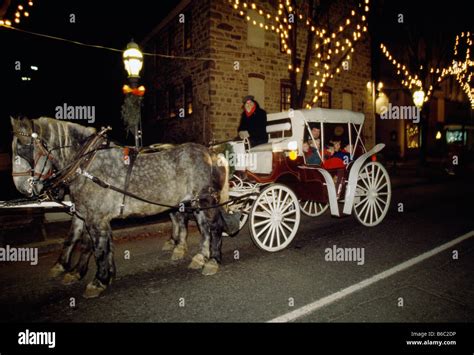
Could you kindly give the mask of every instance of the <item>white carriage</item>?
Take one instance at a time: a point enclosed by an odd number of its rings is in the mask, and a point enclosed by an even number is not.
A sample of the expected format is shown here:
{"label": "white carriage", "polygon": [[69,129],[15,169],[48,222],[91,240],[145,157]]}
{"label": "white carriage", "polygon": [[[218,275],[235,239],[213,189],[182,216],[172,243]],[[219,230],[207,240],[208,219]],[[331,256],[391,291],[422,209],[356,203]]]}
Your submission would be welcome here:
{"label": "white carriage", "polygon": [[[383,165],[376,160],[376,154],[384,148],[385,144],[377,144],[367,152],[362,139],[362,132],[364,121],[364,114],[345,110],[315,108],[308,110],[298,110],[269,114],[267,120],[268,143],[250,148],[247,140],[230,142],[233,152],[230,162],[236,171],[231,182],[230,195],[235,198],[254,192],[252,197],[230,206],[233,210],[239,210],[243,212],[240,225],[240,229],[249,221],[251,238],[258,247],[269,252],[275,252],[283,249],[289,245],[297,233],[302,213],[309,216],[319,216],[329,209],[332,216],[340,217],[354,213],[357,220],[362,224],[369,227],[375,226],[383,220],[389,208],[391,196],[391,187],[389,175]],[[342,141],[346,142],[345,149],[329,149],[325,144],[331,140],[330,131],[339,141],[339,147]],[[316,163],[310,162],[305,150],[316,155]],[[313,136],[312,128],[317,128]],[[315,135],[319,128],[319,138]]]}

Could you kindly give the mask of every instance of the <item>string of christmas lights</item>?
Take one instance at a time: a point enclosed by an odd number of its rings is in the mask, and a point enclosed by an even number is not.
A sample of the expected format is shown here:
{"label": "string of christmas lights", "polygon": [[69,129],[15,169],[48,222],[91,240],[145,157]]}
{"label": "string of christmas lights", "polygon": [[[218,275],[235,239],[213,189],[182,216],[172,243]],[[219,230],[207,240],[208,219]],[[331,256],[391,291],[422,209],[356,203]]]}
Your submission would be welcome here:
{"label": "string of christmas lights", "polygon": [[[289,0],[279,0],[276,15],[268,12],[254,3],[241,2],[240,0],[229,0],[235,10],[250,23],[267,31],[271,30],[279,35],[282,47],[288,55],[292,54],[291,49],[287,42],[294,23],[298,21],[306,25],[310,31],[315,32],[315,39],[312,70],[309,70],[308,79],[305,83],[308,87],[311,83],[310,77],[314,75],[313,86],[314,90],[312,99],[305,107],[310,108],[317,103],[323,94],[323,89],[328,80],[341,73],[341,67],[344,60],[349,61],[354,50],[354,44],[362,37],[362,33],[368,30],[367,20],[366,16],[370,10],[369,5],[369,0],[365,0],[359,4],[360,11],[351,10],[350,14],[334,27],[334,31],[331,32],[327,29],[316,25],[311,18],[305,16],[303,12],[293,7]],[[301,67],[294,67],[291,63],[287,66],[289,71],[301,72]],[[260,20],[249,14],[249,9],[254,11],[260,16]],[[354,28],[349,38],[343,36],[349,28]],[[330,65],[338,57],[337,66]]]}
{"label": "string of christmas lights", "polygon": [[14,13],[14,17],[13,19],[9,19],[5,18],[0,19],[0,25],[10,26],[12,25],[12,21],[17,24],[21,23],[22,18],[28,18],[30,15],[28,9],[34,6],[34,1],[32,0],[27,0],[29,1],[25,1],[22,3],[17,5],[16,11]]}
{"label": "string of christmas lights", "polygon": [[[428,71],[432,76],[432,82],[438,84],[442,82],[449,75],[455,75],[458,82],[468,97],[472,108],[474,108],[474,94],[471,83],[472,83],[474,62],[470,58],[470,49],[472,46],[471,32],[464,33],[457,35],[454,48],[454,59],[449,67],[445,68],[440,68],[430,67]],[[390,63],[394,66],[397,71],[397,75],[405,77],[401,80],[401,84],[412,92],[419,90],[424,91],[424,84],[417,74],[411,74],[407,67],[394,58],[386,46],[382,42],[380,49]],[[466,54],[464,60],[458,60],[459,52],[459,40],[465,38]],[[424,98],[424,103],[429,100],[433,92],[433,85],[430,84]],[[418,70],[424,70],[422,64]]]}
{"label": "string of christmas lights", "polygon": [[[455,75],[458,82],[463,90],[466,94],[469,99],[472,108],[474,109],[474,88],[473,90],[472,85],[474,70],[474,61],[470,57],[470,51],[472,47],[473,43],[470,32],[466,33],[462,32],[461,35],[457,35],[454,48],[454,54],[455,58],[450,68],[450,74]],[[461,38],[465,38],[465,57],[463,61],[458,60],[459,52],[460,51],[459,46],[460,46],[459,42]]]}

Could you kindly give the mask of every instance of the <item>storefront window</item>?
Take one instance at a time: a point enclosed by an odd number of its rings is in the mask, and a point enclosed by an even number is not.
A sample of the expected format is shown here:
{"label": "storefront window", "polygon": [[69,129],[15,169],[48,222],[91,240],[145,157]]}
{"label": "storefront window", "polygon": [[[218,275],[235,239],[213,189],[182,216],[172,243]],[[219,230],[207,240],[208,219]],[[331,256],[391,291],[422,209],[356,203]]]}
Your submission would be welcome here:
{"label": "storefront window", "polygon": [[420,135],[419,126],[415,124],[407,124],[406,128],[407,144],[407,148],[410,149],[415,149],[419,148],[420,144]]}

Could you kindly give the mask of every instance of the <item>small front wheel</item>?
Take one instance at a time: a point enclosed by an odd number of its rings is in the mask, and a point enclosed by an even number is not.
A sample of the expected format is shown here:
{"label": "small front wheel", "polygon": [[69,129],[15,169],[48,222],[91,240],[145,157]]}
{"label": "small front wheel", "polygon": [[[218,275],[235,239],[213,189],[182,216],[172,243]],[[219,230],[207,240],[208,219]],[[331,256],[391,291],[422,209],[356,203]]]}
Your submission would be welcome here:
{"label": "small front wheel", "polygon": [[300,221],[300,209],[298,199],[292,190],[286,186],[281,184],[272,184],[263,190],[254,202],[250,212],[250,234],[253,241],[260,249],[270,252],[276,252],[282,250],[287,247],[296,235]]}

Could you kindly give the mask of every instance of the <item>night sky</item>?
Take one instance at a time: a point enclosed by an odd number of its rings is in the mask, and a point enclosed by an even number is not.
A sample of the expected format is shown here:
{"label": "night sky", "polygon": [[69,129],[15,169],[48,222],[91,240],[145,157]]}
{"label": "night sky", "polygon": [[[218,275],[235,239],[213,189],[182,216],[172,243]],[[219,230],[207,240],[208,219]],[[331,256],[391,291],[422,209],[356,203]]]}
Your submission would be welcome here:
{"label": "night sky", "polygon": [[[38,37],[0,27],[1,61],[2,95],[0,113],[2,132],[9,129],[9,115],[25,115],[32,118],[43,116],[54,117],[56,106],[65,104],[72,105],[94,105],[96,109],[96,127],[107,124],[115,125],[114,136],[121,138],[120,106],[123,100],[121,89],[126,82],[126,73],[124,69],[121,53],[100,49],[90,48]],[[132,38],[138,42],[155,27],[176,3],[172,1],[135,1],[131,2],[76,0],[36,0],[29,17],[16,26],[21,29],[65,38],[82,42],[123,49]],[[16,71],[14,65],[18,59],[22,65],[22,71]],[[21,77],[27,75],[32,77],[31,82],[22,82]],[[38,66],[40,70],[33,72],[30,68],[31,64]],[[74,14],[76,23],[69,23],[70,14]],[[4,146],[4,138],[9,139],[9,135],[2,134],[2,146]],[[11,8],[16,7],[18,1],[12,0]],[[146,76],[146,67],[141,74]]]}
{"label": "night sky", "polygon": [[[40,116],[54,116],[56,106],[66,103],[70,105],[94,105],[96,109],[96,127],[111,123],[115,128],[113,137],[124,140],[120,116],[120,108],[123,98],[120,87],[126,82],[121,53],[79,46],[0,28],[2,97],[0,108],[1,149],[10,144],[9,125],[9,116],[22,114],[32,118]],[[36,0],[29,17],[18,24],[18,28],[88,43],[123,49],[132,37],[137,43],[144,38],[177,3],[177,1],[152,1],[136,0],[131,2],[76,0]],[[378,53],[377,47],[381,40],[389,44],[404,44],[406,29],[414,27],[424,35],[443,33],[452,38],[461,31],[472,29],[472,15],[467,2],[452,1],[445,3],[426,1],[380,1],[372,2],[369,29],[373,37],[374,54]],[[401,25],[396,22],[398,13],[404,13],[405,24]],[[18,59],[22,65],[22,71],[15,71],[14,64]],[[23,82],[19,79],[25,75],[31,76],[31,82]],[[39,67],[38,72],[30,72],[31,64]],[[70,23],[70,14],[75,14],[75,23]],[[12,0],[11,9],[16,7],[18,1]],[[145,66],[141,76],[147,75]],[[378,74],[374,67],[374,76]]]}

